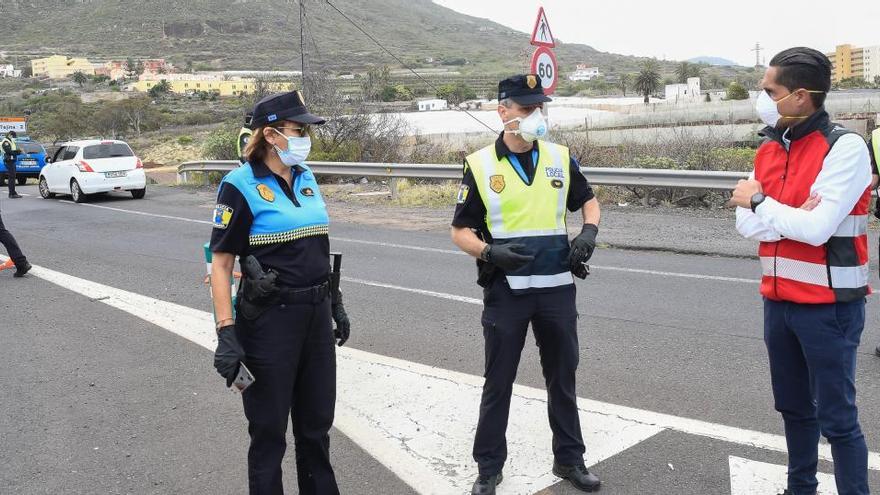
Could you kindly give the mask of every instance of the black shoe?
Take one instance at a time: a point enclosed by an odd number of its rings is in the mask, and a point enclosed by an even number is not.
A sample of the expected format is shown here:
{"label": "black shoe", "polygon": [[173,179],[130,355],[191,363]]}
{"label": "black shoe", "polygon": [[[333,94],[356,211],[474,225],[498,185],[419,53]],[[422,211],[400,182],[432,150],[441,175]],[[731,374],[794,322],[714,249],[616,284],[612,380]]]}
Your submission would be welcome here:
{"label": "black shoe", "polygon": [[17,199],[22,198],[22,196],[16,193],[10,193],[9,196],[10,199]]}
{"label": "black shoe", "polygon": [[29,262],[25,262],[22,266],[17,266],[16,272],[13,275],[13,277],[18,278],[22,278],[31,270],[32,266]]}
{"label": "black shoe", "polygon": [[503,479],[503,473],[498,473],[497,475],[489,476],[479,475],[473,485],[471,495],[494,495],[496,492],[496,486],[500,484]]}
{"label": "black shoe", "polygon": [[880,356],[880,346],[879,344],[875,350],[875,354],[878,356]]}
{"label": "black shoe", "polygon": [[600,490],[601,482],[597,476],[588,471],[584,464],[580,464],[571,466],[564,466],[554,463],[553,470],[554,475],[570,481],[574,487],[582,491],[589,492],[594,492]]}

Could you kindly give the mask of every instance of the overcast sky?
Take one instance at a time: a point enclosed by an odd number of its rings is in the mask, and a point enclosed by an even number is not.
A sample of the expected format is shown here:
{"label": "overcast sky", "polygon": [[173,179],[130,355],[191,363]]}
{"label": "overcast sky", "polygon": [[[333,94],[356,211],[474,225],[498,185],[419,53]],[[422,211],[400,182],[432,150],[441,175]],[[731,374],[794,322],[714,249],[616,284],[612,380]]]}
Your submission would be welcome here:
{"label": "overcast sky", "polygon": [[756,57],[751,50],[757,41],[767,49],[761,57],[769,61],[773,54],[788,47],[804,45],[829,53],[838,44],[850,43],[859,46],[880,46],[880,0],[856,0],[772,2],[725,0],[682,1],[672,0],[664,2],[636,0],[548,0],[540,1],[518,0],[433,0],[439,4],[472,16],[486,18],[518,30],[531,33],[539,6],[544,6],[553,35],[567,43],[583,43],[602,51],[631,55],[683,60],[699,56],[714,56],[726,58],[744,65],[753,65]]}

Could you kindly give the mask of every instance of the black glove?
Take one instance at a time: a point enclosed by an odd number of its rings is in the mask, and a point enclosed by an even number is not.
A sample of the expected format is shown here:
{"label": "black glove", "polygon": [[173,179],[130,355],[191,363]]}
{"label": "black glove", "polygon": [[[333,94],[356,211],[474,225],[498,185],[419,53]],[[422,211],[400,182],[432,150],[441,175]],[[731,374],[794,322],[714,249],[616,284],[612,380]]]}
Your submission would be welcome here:
{"label": "black glove", "polygon": [[534,259],[534,255],[529,253],[525,245],[521,244],[489,244],[484,260],[497,266],[503,270],[511,272],[520,269]]}
{"label": "black glove", "polygon": [[218,334],[218,344],[214,358],[214,364],[215,368],[222,377],[226,378],[227,387],[231,386],[238,372],[240,362],[244,360],[245,355],[243,348],[237,338],[234,325],[228,325],[220,328]]}
{"label": "black glove", "polygon": [[331,306],[332,318],[336,325],[334,331],[334,335],[338,342],[339,347],[343,346],[350,336],[350,323],[342,301],[342,294],[339,290],[333,298],[333,301]]}
{"label": "black glove", "polygon": [[578,273],[575,271],[581,269],[577,267],[586,262],[592,257],[596,244],[596,238],[598,231],[598,226],[591,224],[585,224],[580,234],[572,240],[570,253],[568,258],[569,268],[574,273]]}
{"label": "black glove", "polygon": [[586,279],[586,278],[590,273],[589,269],[589,265],[583,264],[585,263],[581,263],[571,270],[573,275],[578,278],[582,279]]}

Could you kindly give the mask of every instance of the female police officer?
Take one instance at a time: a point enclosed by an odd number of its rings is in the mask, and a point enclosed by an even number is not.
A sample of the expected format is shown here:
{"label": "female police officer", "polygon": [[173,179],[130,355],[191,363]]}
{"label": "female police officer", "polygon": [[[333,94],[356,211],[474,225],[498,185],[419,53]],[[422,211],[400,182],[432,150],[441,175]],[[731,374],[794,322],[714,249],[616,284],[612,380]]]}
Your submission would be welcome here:
{"label": "female police officer", "polygon": [[[315,177],[304,162],[310,150],[308,126],[324,124],[325,120],[309,113],[298,91],[264,98],[255,105],[251,125],[253,135],[244,151],[249,162],[227,175],[220,186],[211,240],[212,262],[212,289],[218,333],[215,367],[230,385],[239,372],[239,363],[244,362],[256,381],[242,393],[251,439],[248,460],[250,494],[283,494],[281,461],[285,452],[288,415],[293,423],[299,491],[304,494],[338,494],[338,489],[329,456],[329,430],[334,420],[335,396],[335,337],[341,346],[348,337],[349,325],[338,291],[330,288],[328,217]],[[237,255],[242,259],[243,276],[234,321],[228,281]],[[330,318],[338,323],[335,336]]]}

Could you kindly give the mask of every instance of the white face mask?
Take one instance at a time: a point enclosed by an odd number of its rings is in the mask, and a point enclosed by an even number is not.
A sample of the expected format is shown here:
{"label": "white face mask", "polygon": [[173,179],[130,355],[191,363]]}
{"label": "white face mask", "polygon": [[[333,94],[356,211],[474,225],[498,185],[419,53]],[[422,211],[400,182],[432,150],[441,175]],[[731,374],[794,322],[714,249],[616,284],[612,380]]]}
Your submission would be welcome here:
{"label": "white face mask", "polygon": [[512,122],[519,121],[519,129],[510,131],[505,130],[504,133],[519,134],[525,140],[531,142],[542,138],[546,136],[548,131],[548,123],[540,108],[536,108],[528,117],[517,117],[502,124],[506,125]]}
{"label": "white face mask", "polygon": [[[775,128],[781,119],[794,119],[798,120],[807,118],[810,116],[785,116],[781,115],[778,109],[778,104],[795,94],[797,90],[792,92],[778,100],[773,100],[767,92],[762,90],[759,94],[756,103],[756,111],[761,120],[767,125]],[[809,93],[824,93],[823,91],[805,90]]]}
{"label": "white face mask", "polygon": [[277,146],[273,145],[274,148],[283,164],[288,167],[292,167],[303,163],[309,155],[311,147],[311,142],[309,136],[295,137],[286,136],[281,132],[273,128],[273,130],[284,137],[287,141],[287,150],[282,150]]}

